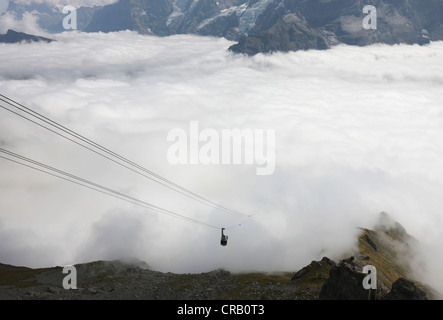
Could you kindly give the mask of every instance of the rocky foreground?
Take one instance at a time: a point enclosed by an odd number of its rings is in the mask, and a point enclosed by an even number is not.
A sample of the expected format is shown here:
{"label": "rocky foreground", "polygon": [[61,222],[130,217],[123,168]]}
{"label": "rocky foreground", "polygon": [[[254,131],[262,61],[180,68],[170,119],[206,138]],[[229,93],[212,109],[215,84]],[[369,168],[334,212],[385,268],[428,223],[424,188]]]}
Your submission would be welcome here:
{"label": "rocky foreground", "polygon": [[[96,300],[100,299],[125,300],[129,299],[160,300],[285,300],[414,300],[440,299],[440,295],[430,287],[408,278],[410,271],[404,262],[408,256],[413,254],[412,249],[416,240],[406,233],[403,227],[389,218],[388,214],[381,214],[379,223],[373,230],[363,229],[359,239],[358,252],[354,255],[337,262],[324,257],[321,261],[313,261],[307,266],[296,272],[265,274],[260,273],[234,274],[223,269],[201,274],[180,274],[166,273],[150,270],[148,264],[138,261],[129,262],[113,261],[101,261],[76,265],[77,273],[77,290],[64,290],[63,279],[67,276],[61,267],[33,269],[0,264],[0,299],[48,300],[60,299],[65,300]],[[373,265],[377,270],[377,290],[364,290],[362,283],[367,274],[362,272],[364,265]]]}

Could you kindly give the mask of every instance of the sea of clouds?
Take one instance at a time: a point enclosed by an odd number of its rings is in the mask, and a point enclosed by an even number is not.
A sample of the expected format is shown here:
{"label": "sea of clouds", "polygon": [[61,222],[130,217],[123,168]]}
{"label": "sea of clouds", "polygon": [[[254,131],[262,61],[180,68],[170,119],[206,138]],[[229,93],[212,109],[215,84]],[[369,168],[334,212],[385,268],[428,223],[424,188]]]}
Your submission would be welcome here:
{"label": "sea of clouds", "polygon": [[[303,51],[250,57],[232,54],[227,49],[232,43],[224,39],[182,35],[162,38],[145,36],[127,31],[108,34],[65,33],[55,36],[56,43],[0,44],[0,92],[159,174],[218,203],[254,216],[249,219],[223,213],[202,205],[101,158],[7,111],[0,109],[0,146],[4,148],[88,179],[191,218],[218,226],[237,226],[225,232],[229,235],[228,247],[220,247],[220,231],[148,210],[0,159],[0,262],[35,267],[72,264],[102,259],[139,258],[158,270],[177,272],[203,272],[218,268],[240,271],[258,270],[265,271],[296,270],[324,256],[337,259],[355,249],[359,227],[372,227],[380,212],[386,211],[420,241],[426,267],[417,271],[421,278],[443,291],[442,261],[443,155],[443,63],[443,42],[438,42],[422,47],[414,45],[376,45],[365,47],[339,46],[326,51]],[[175,128],[188,130],[190,121],[198,121],[201,128],[226,129],[276,129],[276,167],[273,176],[258,176],[252,165],[171,165],[166,158],[171,143],[166,140],[169,131]]]}

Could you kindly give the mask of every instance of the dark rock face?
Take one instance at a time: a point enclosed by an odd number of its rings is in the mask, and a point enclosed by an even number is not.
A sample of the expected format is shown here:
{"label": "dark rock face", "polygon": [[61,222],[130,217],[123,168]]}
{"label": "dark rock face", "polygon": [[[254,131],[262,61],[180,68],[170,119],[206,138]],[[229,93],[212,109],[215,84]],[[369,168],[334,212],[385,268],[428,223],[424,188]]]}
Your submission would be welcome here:
{"label": "dark rock face", "polygon": [[9,29],[5,35],[0,35],[0,43],[10,43],[31,42],[52,42],[53,40],[47,38],[31,35],[25,33],[17,32]]}
{"label": "dark rock face", "polygon": [[[271,44],[276,42],[280,44],[280,50],[317,49],[323,49],[338,43],[362,46],[378,43],[395,44],[402,43],[423,45],[428,43],[432,40],[443,40],[443,27],[441,23],[443,19],[443,3],[435,0],[375,0],[371,1],[337,0],[326,1],[316,0],[307,1],[297,0],[287,0],[282,2],[286,9],[279,17],[272,27],[267,28],[263,25],[257,24],[253,32],[249,35],[255,43],[264,43],[259,48],[264,52],[273,51],[276,46]],[[280,34],[274,27],[285,25],[287,30],[294,25],[304,27],[306,31],[304,35],[309,39],[321,38],[323,41],[307,41],[300,35],[291,41],[287,41],[287,34]],[[377,10],[377,29],[363,29],[363,19],[368,15],[362,12],[365,5],[374,5]],[[232,51],[252,54],[250,42],[242,40],[239,44],[231,47]],[[288,21],[288,17],[295,13],[304,18],[296,22],[292,20]],[[296,43],[299,41],[303,42],[303,47]],[[276,3],[269,6],[281,6]]]}
{"label": "dark rock face", "polygon": [[330,269],[336,265],[335,262],[326,257],[323,257],[321,261],[313,261],[307,266],[298,271],[291,279],[293,281],[301,279],[307,276],[311,273],[316,273],[318,278],[319,271],[325,271],[325,269],[328,273]]}
{"label": "dark rock face", "polygon": [[105,6],[103,9],[98,11],[93,15],[92,20],[88,25],[83,31],[88,32],[111,32],[123,30],[134,30],[134,24],[132,19],[131,6],[129,0],[124,0],[109,6]]}
{"label": "dark rock face", "polygon": [[367,290],[363,288],[363,280],[366,276],[366,274],[362,273],[362,265],[357,262],[354,257],[350,257],[350,258],[342,260],[339,264],[331,269],[328,280],[321,289],[319,298],[322,300],[370,300],[379,299],[386,293],[382,289],[372,290]]}
{"label": "dark rock face", "polygon": [[211,0],[198,1],[184,0],[120,0],[119,2],[106,6],[101,10],[95,13],[90,23],[84,30],[87,32],[107,32],[125,30],[134,30],[144,34],[152,34],[162,36],[177,34],[195,33],[205,35],[227,37],[230,35],[235,37],[235,32],[233,29],[239,24],[239,17],[235,8],[247,2],[246,0],[223,0],[219,1]]}
{"label": "dark rock face", "polygon": [[[378,218],[374,230],[364,229],[359,237],[359,255],[342,260],[330,270],[328,281],[322,286],[319,299],[330,300],[419,300],[438,298],[439,294],[429,287],[408,279],[411,274],[411,262],[416,258],[418,253],[415,248],[416,240],[406,232],[405,228],[386,213],[381,213]],[[377,276],[377,289],[373,290],[364,289],[363,281],[367,274],[362,272],[365,265],[371,265],[376,268]]]}
{"label": "dark rock face", "polygon": [[364,239],[375,251],[377,251],[377,247],[373,240],[367,235],[366,236],[365,234]]}
{"label": "dark rock face", "polygon": [[319,299],[322,300],[428,300],[430,294],[420,288],[413,282],[403,277],[401,277],[393,283],[390,292],[383,286],[378,285],[376,290],[368,290],[363,288],[363,279],[367,276],[362,271],[364,265],[368,264],[365,259],[357,259],[351,257],[341,261],[338,265],[334,266],[330,271],[328,280],[321,288]]}
{"label": "dark rock face", "polygon": [[240,39],[239,43],[230,47],[231,51],[245,53],[249,55],[253,55],[262,52],[290,51],[305,50],[313,48],[322,49],[326,49],[327,45],[321,33],[311,28],[308,23],[303,17],[296,13],[292,13],[284,16],[283,19],[279,20],[271,27],[269,29],[257,32],[257,34],[249,36],[245,36]]}
{"label": "dark rock face", "polygon": [[395,282],[393,283],[391,291],[382,299],[386,300],[428,300],[426,292],[417,287],[414,283],[404,278],[400,278]]}

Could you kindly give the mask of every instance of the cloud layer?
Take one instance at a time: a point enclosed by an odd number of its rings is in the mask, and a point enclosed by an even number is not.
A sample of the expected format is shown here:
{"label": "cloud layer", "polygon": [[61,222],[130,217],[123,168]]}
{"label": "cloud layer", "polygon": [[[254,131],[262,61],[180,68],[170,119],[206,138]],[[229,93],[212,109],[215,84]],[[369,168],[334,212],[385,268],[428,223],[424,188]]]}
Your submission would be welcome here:
{"label": "cloud layer", "polygon": [[[425,47],[377,45],[365,48],[341,46],[325,51],[311,51],[250,57],[230,54],[226,49],[232,44],[228,40],[193,36],[148,37],[129,32],[106,34],[83,34],[74,32],[58,35],[58,41],[49,44],[3,45],[0,54],[0,84],[0,92],[97,141],[132,160],[178,183],[223,205],[257,215],[246,220],[205,207],[85,151],[1,109],[0,134],[2,147],[76,174],[195,219],[222,226],[237,226],[229,231],[228,247],[219,246],[220,231],[155,213],[0,160],[0,262],[33,266],[60,265],[100,259],[139,257],[158,270],[180,272],[200,272],[222,267],[234,270],[296,270],[323,256],[338,257],[353,249],[358,226],[371,227],[380,211],[388,212],[419,240],[429,263],[426,272],[438,289],[443,289],[443,279],[439,275],[443,262],[436,253],[442,251],[443,163],[443,118],[441,88],[443,81],[443,43],[437,42]],[[172,165],[167,162],[168,131],[175,128],[187,130],[191,120],[199,121],[200,127],[216,129],[276,129],[276,170],[272,176],[257,176],[253,165]]]}

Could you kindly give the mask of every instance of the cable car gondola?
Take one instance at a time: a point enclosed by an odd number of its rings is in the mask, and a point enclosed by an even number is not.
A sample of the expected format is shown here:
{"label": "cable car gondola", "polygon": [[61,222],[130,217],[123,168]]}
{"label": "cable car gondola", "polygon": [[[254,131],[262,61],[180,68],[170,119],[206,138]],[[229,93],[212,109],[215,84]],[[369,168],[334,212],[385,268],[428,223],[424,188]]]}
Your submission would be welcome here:
{"label": "cable car gondola", "polygon": [[228,237],[227,235],[224,235],[224,232],[225,228],[222,228],[221,231],[221,244],[222,246],[226,246],[227,245]]}

